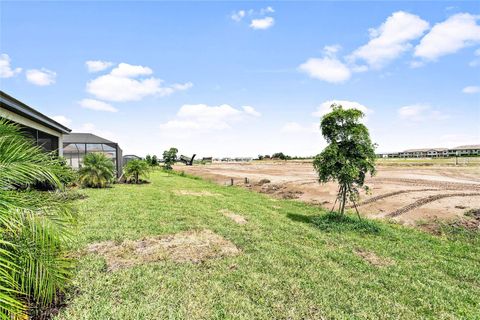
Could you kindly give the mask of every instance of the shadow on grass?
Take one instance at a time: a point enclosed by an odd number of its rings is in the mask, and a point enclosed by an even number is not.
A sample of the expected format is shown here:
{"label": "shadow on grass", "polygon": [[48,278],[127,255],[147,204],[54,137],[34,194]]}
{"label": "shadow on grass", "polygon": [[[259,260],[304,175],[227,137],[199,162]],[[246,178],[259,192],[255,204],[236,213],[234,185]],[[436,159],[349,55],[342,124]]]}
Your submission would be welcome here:
{"label": "shadow on grass", "polygon": [[314,216],[310,216],[293,213],[288,213],[287,217],[294,221],[311,224],[315,227],[326,232],[355,232],[369,234],[379,234],[382,230],[381,226],[377,222],[366,219],[358,219],[360,218],[346,215],[341,215],[337,213],[328,213]]}

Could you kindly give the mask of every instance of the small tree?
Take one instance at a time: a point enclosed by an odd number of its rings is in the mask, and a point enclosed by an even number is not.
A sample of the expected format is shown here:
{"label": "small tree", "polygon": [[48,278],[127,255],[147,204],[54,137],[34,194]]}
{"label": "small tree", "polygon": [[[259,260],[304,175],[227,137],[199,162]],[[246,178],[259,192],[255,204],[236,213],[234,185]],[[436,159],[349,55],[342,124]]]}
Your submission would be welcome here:
{"label": "small tree", "polygon": [[146,162],[148,161],[144,160],[134,159],[135,160],[131,160],[125,165],[124,169],[124,173],[127,180],[131,182],[136,184],[140,183],[140,176],[147,176],[150,170],[150,165]]}
{"label": "small tree", "polygon": [[145,161],[150,165],[152,165],[152,158],[148,153],[145,158]]}
{"label": "small tree", "polygon": [[286,155],[282,152],[278,152],[280,153],[274,153],[272,156],[272,158],[276,158],[282,160],[287,160],[291,159],[291,157],[287,155]]}
{"label": "small tree", "polygon": [[158,159],[156,155],[153,155],[151,159],[151,166],[157,166],[158,164]]}
{"label": "small tree", "polygon": [[163,151],[164,169],[168,170],[172,170],[172,165],[177,161],[177,157],[178,149],[173,147],[168,150]]}
{"label": "small tree", "polygon": [[369,189],[364,183],[367,174],[373,175],[375,172],[375,145],[371,142],[368,130],[366,126],[359,121],[364,117],[364,113],[356,109],[343,109],[341,105],[332,104],[332,111],[324,116],[321,121],[321,131],[328,145],[320,154],[315,157],[313,165],[319,176],[319,181],[323,183],[330,181],[338,181],[339,187],[337,195],[337,199],[340,203],[340,213],[344,214],[345,206],[347,199],[355,204],[359,196],[359,188]]}

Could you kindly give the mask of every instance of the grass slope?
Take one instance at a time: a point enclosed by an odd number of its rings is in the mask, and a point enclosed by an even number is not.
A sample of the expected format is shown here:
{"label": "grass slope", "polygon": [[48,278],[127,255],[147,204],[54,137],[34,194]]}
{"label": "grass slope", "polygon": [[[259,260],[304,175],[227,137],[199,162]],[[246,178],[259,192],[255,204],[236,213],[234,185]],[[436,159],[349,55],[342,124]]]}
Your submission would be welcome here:
{"label": "grass slope", "polygon": [[[89,198],[78,201],[80,220],[77,249],[98,241],[132,239],[178,232],[195,228],[207,228],[234,242],[243,252],[239,256],[207,261],[202,264],[176,263],[168,261],[147,264],[107,273],[104,259],[94,255],[82,256],[74,282],[76,289],[69,298],[68,306],[60,312],[58,319],[305,319],[354,319],[409,319],[428,318],[433,319],[480,318],[480,242],[478,238],[449,240],[392,224],[368,221],[358,224],[354,218],[341,222],[333,222],[317,208],[294,201],[276,201],[265,196],[234,187],[223,187],[199,180],[156,172],[151,177],[151,185],[117,185],[113,188],[101,190],[84,190]],[[356,254],[357,249],[372,252],[380,258],[394,262],[388,266],[374,266]],[[222,209],[228,209],[247,218],[248,224],[238,225],[218,212]],[[204,191],[221,194],[215,197],[207,196],[177,195],[175,190]]]}

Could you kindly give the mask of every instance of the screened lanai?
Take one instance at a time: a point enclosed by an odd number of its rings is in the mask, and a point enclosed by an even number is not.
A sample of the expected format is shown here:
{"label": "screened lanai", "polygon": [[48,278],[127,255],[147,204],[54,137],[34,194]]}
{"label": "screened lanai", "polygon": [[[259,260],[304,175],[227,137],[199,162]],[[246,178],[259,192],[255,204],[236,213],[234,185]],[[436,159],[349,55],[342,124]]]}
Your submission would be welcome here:
{"label": "screened lanai", "polygon": [[70,166],[74,168],[80,168],[82,164],[84,156],[88,153],[98,152],[104,154],[115,163],[117,177],[120,177],[122,173],[122,151],[118,144],[90,133],[72,133],[65,136],[63,140],[63,155]]}

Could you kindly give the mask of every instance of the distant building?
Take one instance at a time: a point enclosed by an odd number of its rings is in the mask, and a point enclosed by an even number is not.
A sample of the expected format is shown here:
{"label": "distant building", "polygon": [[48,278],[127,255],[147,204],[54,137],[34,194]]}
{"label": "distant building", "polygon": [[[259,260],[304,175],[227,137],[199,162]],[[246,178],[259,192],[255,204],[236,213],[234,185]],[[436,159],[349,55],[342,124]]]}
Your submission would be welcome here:
{"label": "distant building", "polygon": [[134,160],[141,160],[142,158],[138,156],[134,155],[124,155],[123,158],[123,165],[125,166],[129,161]]}
{"label": "distant building", "polygon": [[436,158],[441,157],[464,156],[471,156],[480,155],[480,145],[466,145],[453,148],[434,148],[414,149],[410,149],[400,152],[390,153],[386,153],[378,154],[379,157],[386,158]]}
{"label": "distant building", "polygon": [[89,153],[103,153],[115,163],[117,177],[121,177],[123,165],[122,151],[118,144],[118,143],[105,139],[90,133],[72,133],[63,138],[63,155],[67,161],[68,164],[73,168],[78,168],[82,165],[84,156]]}
{"label": "distant building", "polygon": [[7,94],[0,90],[0,118],[7,119],[19,125],[24,133],[28,136],[39,146],[48,152],[54,151],[58,152],[58,155],[62,156],[63,152],[63,138],[68,135],[71,130],[20,101]]}

